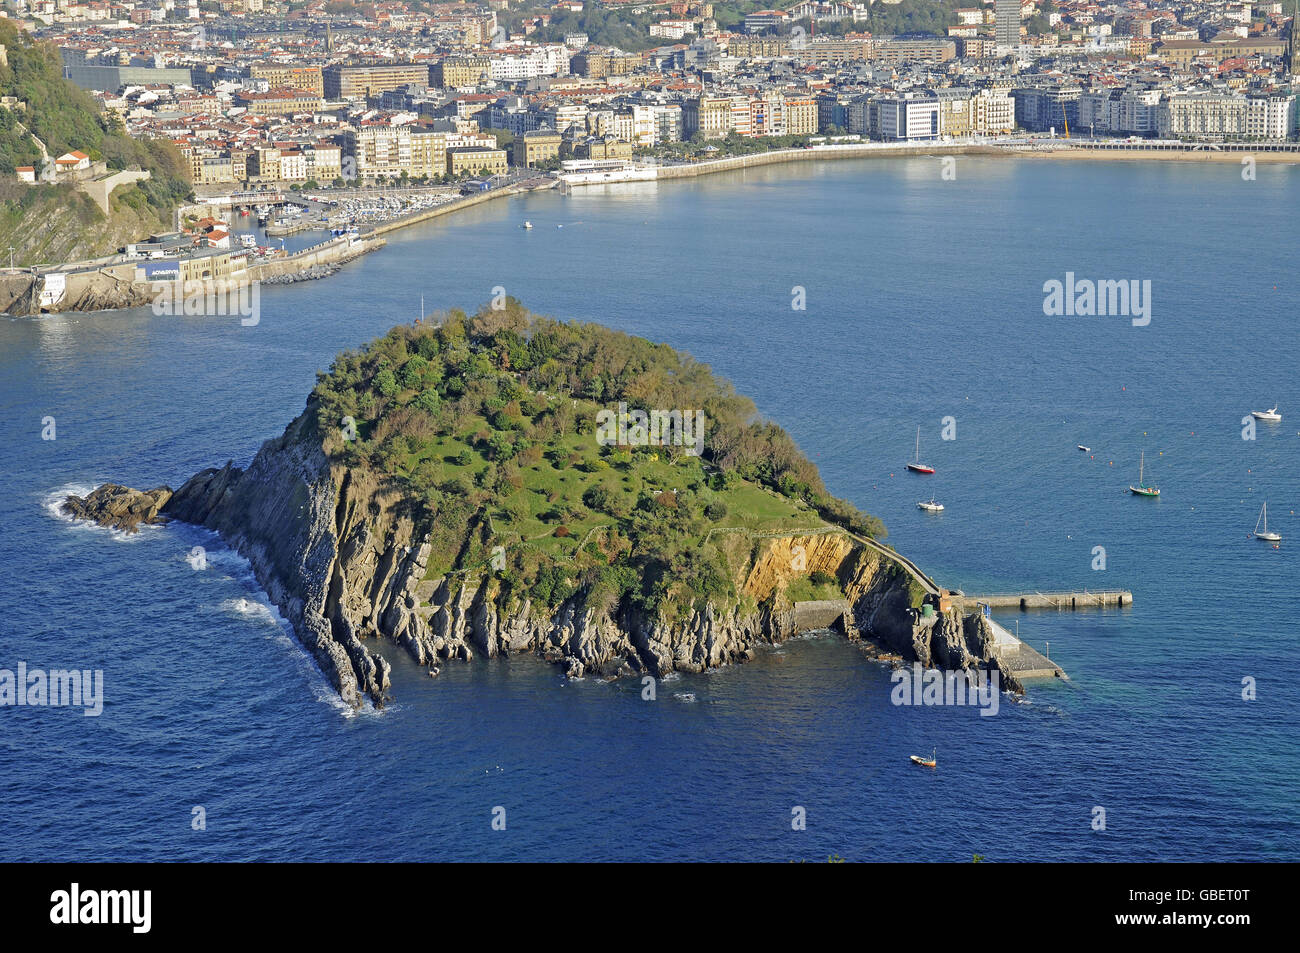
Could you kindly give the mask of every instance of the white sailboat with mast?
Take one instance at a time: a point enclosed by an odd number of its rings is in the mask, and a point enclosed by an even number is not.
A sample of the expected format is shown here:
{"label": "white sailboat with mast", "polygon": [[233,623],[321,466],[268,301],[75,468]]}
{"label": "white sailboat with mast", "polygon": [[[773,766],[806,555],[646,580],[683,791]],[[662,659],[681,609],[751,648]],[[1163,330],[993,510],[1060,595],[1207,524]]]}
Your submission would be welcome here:
{"label": "white sailboat with mast", "polygon": [[1267,523],[1267,506],[1266,501],[1262,506],[1253,535],[1257,539],[1269,542],[1277,542],[1281,540],[1281,534],[1269,531]]}

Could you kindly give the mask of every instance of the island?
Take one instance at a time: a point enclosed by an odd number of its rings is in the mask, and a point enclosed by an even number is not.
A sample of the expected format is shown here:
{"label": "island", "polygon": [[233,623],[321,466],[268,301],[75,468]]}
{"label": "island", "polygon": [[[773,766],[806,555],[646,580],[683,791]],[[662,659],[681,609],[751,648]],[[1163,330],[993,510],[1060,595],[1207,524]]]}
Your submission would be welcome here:
{"label": "island", "polygon": [[999,670],[1004,689],[1023,690],[1012,672],[1001,665],[989,619],[962,604],[886,543],[883,523],[830,493],[791,437],[705,365],[668,346],[592,324],[567,323],[531,314],[511,298],[469,315],[458,310],[396,328],[359,350],[342,353],[318,379],[302,414],[260,449],[248,467],[206,468],[179,487],[138,491],[111,483],[64,503],[71,515],[133,533],[140,525],[177,520],[214,530],[250,562],[257,579],[347,704],[382,706],[389,697],[391,664],[374,647],[389,639],[432,670],[441,662],[532,651],[561,665],[568,676],[659,676],[740,662],[802,631],[835,628],[882,658],[956,671]]}

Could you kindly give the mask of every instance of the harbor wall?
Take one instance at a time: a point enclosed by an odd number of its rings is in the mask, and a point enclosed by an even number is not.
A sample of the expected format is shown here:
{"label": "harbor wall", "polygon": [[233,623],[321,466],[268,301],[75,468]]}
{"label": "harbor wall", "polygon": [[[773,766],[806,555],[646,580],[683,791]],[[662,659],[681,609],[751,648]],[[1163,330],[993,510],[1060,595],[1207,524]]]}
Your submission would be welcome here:
{"label": "harbor wall", "polygon": [[692,177],[753,167],[794,162],[821,161],[829,159],[847,159],[953,155],[1003,155],[1006,150],[989,146],[980,146],[967,143],[947,143],[930,141],[922,143],[867,143],[838,146],[816,146],[804,149],[787,149],[679,165],[658,166],[656,178],[660,180]]}

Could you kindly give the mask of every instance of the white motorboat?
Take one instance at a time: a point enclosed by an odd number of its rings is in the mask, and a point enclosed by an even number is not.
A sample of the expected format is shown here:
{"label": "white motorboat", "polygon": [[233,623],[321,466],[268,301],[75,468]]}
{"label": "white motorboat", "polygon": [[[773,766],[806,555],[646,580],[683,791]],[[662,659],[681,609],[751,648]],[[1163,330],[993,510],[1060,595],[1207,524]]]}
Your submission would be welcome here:
{"label": "white motorboat", "polygon": [[944,510],[944,505],[936,502],[933,498],[929,501],[923,501],[916,504],[918,508],[924,511],[934,513],[940,512]]}
{"label": "white motorboat", "polygon": [[1277,411],[1277,405],[1266,411],[1253,411],[1252,416],[1258,420],[1270,422],[1278,422],[1282,419],[1280,414]]}

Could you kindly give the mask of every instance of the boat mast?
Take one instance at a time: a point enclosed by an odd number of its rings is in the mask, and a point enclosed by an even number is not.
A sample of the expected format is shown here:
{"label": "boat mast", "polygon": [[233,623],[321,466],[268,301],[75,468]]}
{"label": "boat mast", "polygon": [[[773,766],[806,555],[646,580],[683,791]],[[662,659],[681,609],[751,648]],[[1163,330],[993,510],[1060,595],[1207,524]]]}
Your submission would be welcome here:
{"label": "boat mast", "polygon": [[1144,452],[1143,450],[1140,460],[1139,487],[1144,487]]}
{"label": "boat mast", "polygon": [[916,439],[915,462],[919,463],[919,439],[920,427],[918,424]]}

